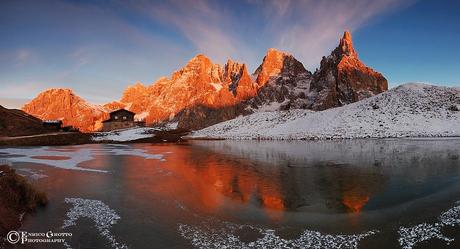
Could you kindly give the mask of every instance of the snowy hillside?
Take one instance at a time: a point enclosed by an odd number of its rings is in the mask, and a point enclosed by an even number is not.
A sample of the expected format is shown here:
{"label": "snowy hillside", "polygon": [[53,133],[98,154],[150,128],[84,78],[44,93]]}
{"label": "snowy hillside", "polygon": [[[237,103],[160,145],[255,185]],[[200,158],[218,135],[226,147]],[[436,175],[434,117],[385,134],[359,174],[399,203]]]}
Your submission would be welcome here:
{"label": "snowy hillside", "polygon": [[255,113],[245,117],[241,117],[211,126],[193,133],[189,138],[216,138],[239,139],[321,139],[344,138],[356,138],[409,137],[460,136],[460,89],[427,85],[419,83],[408,83],[367,99],[349,105],[318,112],[303,110],[294,110],[278,112],[267,112]]}

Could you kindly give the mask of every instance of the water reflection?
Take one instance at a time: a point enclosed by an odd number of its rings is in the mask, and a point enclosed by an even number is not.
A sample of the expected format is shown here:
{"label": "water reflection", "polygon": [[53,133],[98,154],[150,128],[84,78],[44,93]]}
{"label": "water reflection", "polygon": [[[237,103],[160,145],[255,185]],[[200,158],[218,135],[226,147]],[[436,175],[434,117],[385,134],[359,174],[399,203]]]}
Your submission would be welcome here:
{"label": "water reflection", "polygon": [[[69,147],[52,147],[47,150],[66,151],[70,156],[77,155],[79,150],[90,150],[92,158],[78,164],[78,167],[102,170],[106,173],[62,169],[27,163],[15,163],[15,167],[34,168],[49,177],[34,180],[41,189],[49,193],[50,205],[35,217],[26,221],[25,229],[39,231],[45,228],[59,228],[69,207],[62,200],[71,197],[100,200],[116,211],[122,218],[119,225],[113,227],[113,232],[119,240],[136,248],[143,248],[150,243],[162,248],[189,246],[188,241],[183,240],[178,233],[178,224],[201,228],[203,224],[212,231],[228,223],[258,225],[276,230],[277,237],[290,239],[297,238],[305,229],[330,234],[356,234],[376,229],[382,232],[375,236],[379,246],[370,248],[398,248],[396,229],[402,224],[409,226],[433,219],[459,199],[460,140],[445,140],[361,140],[330,142],[230,141],[198,141],[183,145],[158,145],[136,144],[114,148],[110,145],[89,145]],[[97,237],[88,238],[94,227],[78,225],[73,231],[76,237],[83,231],[81,241],[99,241]],[[254,241],[258,235],[249,235],[247,241]]]}
{"label": "water reflection", "polygon": [[[361,140],[357,141],[323,142],[308,143],[298,142],[232,141],[193,142],[193,158],[187,156],[181,164],[186,168],[191,168],[198,180],[206,179],[209,186],[220,186],[216,190],[228,197],[245,202],[252,196],[260,201],[263,208],[296,211],[321,212],[325,213],[358,212],[364,209],[380,208],[394,204],[393,200],[384,198],[395,185],[399,188],[404,187],[406,191],[399,193],[390,193],[399,201],[403,198],[417,198],[421,195],[436,191],[449,184],[449,176],[458,176],[460,163],[458,159],[460,145],[458,140]],[[212,176],[203,169],[212,170]],[[433,185],[426,185],[431,181],[437,182]],[[394,178],[390,184],[390,178]]]}
{"label": "water reflection", "polygon": [[[297,146],[291,143],[282,144],[281,151],[271,150],[269,154],[263,145],[259,151],[260,142],[251,142],[251,154],[246,154],[247,150],[239,150],[241,144],[227,141],[196,143],[192,145],[160,147],[150,153],[167,153],[165,162],[157,163],[165,174],[151,173],[155,176],[148,176],[148,170],[141,167],[145,162],[134,157],[124,158],[122,164],[130,166],[122,169],[123,178],[130,179],[126,185],[134,189],[128,192],[148,191],[145,195],[160,195],[164,198],[174,197],[186,203],[186,206],[202,212],[213,213],[224,210],[233,210],[247,207],[263,209],[269,218],[280,219],[283,211],[319,213],[358,213],[374,201],[375,196],[385,191],[390,177],[395,171],[395,167],[385,168],[386,161],[375,164],[376,159],[361,153],[366,158],[356,158],[356,154],[340,153],[344,156],[339,159],[323,161],[310,157],[300,160],[294,156],[281,153],[288,148]],[[322,145],[322,153],[331,153],[332,157],[338,153],[333,145],[327,152]],[[302,154],[294,154],[302,157],[315,150],[315,143]],[[409,165],[403,163],[396,171],[405,171]],[[384,201],[379,207],[392,204]],[[414,170],[412,175],[421,173]],[[383,200],[379,196],[376,203]],[[245,154],[234,153],[240,151]],[[283,160],[284,164],[277,164]]]}
{"label": "water reflection", "polygon": [[[270,172],[272,177],[267,177],[245,160],[233,160],[229,156],[216,154],[198,147],[190,146],[172,146],[160,148],[160,153],[166,154],[166,160],[155,165],[161,170],[151,171],[142,167],[143,162],[134,157],[125,159],[124,164],[131,165],[123,169],[122,177],[126,180],[126,186],[130,188],[129,192],[140,194],[143,192],[145,197],[150,195],[160,195],[164,198],[169,198],[173,196],[185,204],[189,208],[202,212],[213,213],[221,209],[229,208],[230,202],[259,207],[265,209],[283,210],[285,206],[281,190],[282,185],[275,172]],[[165,152],[172,152],[167,154]]]}

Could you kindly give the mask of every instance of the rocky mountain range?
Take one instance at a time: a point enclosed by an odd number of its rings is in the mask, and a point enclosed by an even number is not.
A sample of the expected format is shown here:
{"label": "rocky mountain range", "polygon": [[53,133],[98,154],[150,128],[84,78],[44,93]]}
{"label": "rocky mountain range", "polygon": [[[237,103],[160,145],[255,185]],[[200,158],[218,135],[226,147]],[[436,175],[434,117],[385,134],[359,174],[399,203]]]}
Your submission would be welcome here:
{"label": "rocky mountain range", "polygon": [[124,108],[136,113],[136,118],[145,120],[149,124],[176,122],[180,128],[199,129],[240,116],[260,111],[269,111],[295,109],[305,109],[322,110],[351,103],[387,90],[387,81],[383,76],[363,64],[354,50],[350,33],[346,31],[337,48],[328,57],[324,57],[318,70],[313,74],[305,69],[303,65],[290,54],[269,48],[260,66],[250,75],[246,64],[230,60],[224,65],[215,64],[208,58],[201,54],[194,57],[182,68],[168,77],[162,77],[152,84],[147,86],[140,83],[128,87],[124,92],[121,99],[101,106],[91,105],[68,89],[53,89],[43,92],[23,107],[24,111],[43,119],[61,119],[65,125],[71,125],[83,131],[97,131],[110,111]]}
{"label": "rocky mountain range", "polygon": [[322,111],[316,111],[300,109],[268,112],[260,112],[219,123],[194,132],[189,138],[221,139],[294,140],[314,140],[368,138],[426,137],[460,137],[460,88],[438,86],[419,83],[406,83],[374,96],[343,106]]}

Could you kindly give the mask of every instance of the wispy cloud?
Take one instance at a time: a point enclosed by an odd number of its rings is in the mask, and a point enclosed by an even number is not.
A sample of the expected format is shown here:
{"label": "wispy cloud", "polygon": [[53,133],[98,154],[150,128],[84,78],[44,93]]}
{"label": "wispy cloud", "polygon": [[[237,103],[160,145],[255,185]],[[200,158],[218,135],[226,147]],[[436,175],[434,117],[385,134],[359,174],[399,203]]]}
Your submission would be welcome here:
{"label": "wispy cloud", "polygon": [[223,62],[230,58],[239,59],[247,59],[255,57],[255,54],[250,47],[255,44],[250,44],[242,36],[236,26],[241,24],[241,20],[237,20],[225,7],[220,5],[217,1],[198,0],[192,1],[182,1],[174,0],[167,3],[149,3],[140,7],[145,12],[155,21],[159,21],[166,25],[172,25],[182,33],[195,47],[200,53],[204,53],[216,61]]}
{"label": "wispy cloud", "polygon": [[[330,50],[337,45],[338,39],[345,29],[356,31],[378,17],[392,10],[403,8],[416,0],[330,0],[326,1],[310,0],[242,0],[226,1],[204,0],[174,0],[166,1],[132,0],[99,2],[42,0],[29,2],[3,1],[1,9],[0,34],[8,38],[0,41],[0,84],[2,88],[0,96],[23,97],[25,93],[38,92],[48,86],[70,87],[86,96],[95,95],[118,97],[127,84],[138,80],[148,83],[179,68],[196,52],[204,53],[216,62],[223,63],[229,58],[247,63],[254,70],[261,61],[267,48],[273,47],[290,52],[300,60],[307,68],[312,69],[319,64],[321,56],[329,54]],[[32,81],[44,83],[30,85]]]}
{"label": "wispy cloud", "polygon": [[295,1],[272,0],[261,3],[259,2],[255,3],[261,8],[265,10],[268,29],[273,33],[272,38],[274,42],[274,46],[291,52],[304,63],[306,67],[312,69],[319,64],[321,57],[328,54],[333,47],[337,45],[338,39],[345,29],[353,31],[362,27],[372,20],[389,11],[406,7],[416,1],[413,0],[383,0],[379,1],[367,0],[345,0],[317,1],[313,0]]}
{"label": "wispy cloud", "polygon": [[[201,52],[222,63],[228,58],[235,58],[245,61],[253,62],[256,57],[259,63],[262,56],[260,52],[261,46],[265,46],[264,50],[270,47],[274,47],[291,52],[309,68],[312,69],[319,64],[321,57],[328,54],[337,43],[340,36],[344,30],[354,31],[365,25],[373,19],[389,11],[405,7],[416,0],[333,0],[329,1],[301,0],[296,1],[286,0],[248,0],[244,3],[234,3],[234,5],[243,5],[249,9],[240,8],[237,12],[229,8],[230,4],[225,1],[221,2],[206,0],[174,0],[169,2],[155,3],[148,2],[137,6],[154,20],[176,28]],[[253,23],[252,14],[257,14],[258,24]],[[255,37],[249,38],[248,33]],[[240,13],[251,13],[246,15]]]}

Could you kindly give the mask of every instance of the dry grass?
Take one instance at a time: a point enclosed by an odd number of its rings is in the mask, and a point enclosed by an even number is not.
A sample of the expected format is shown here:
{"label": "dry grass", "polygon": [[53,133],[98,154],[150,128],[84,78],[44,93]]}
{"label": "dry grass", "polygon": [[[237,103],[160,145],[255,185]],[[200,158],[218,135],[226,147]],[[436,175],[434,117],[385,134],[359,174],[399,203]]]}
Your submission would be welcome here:
{"label": "dry grass", "polygon": [[4,236],[8,231],[19,228],[21,224],[21,214],[33,211],[39,206],[43,206],[47,204],[48,200],[46,194],[37,190],[23,177],[15,173],[15,170],[3,164],[0,168],[0,194],[0,236]]}

